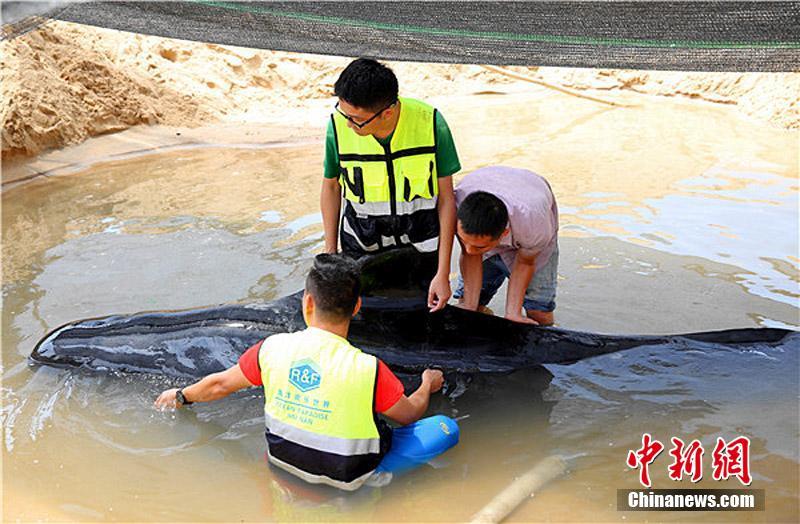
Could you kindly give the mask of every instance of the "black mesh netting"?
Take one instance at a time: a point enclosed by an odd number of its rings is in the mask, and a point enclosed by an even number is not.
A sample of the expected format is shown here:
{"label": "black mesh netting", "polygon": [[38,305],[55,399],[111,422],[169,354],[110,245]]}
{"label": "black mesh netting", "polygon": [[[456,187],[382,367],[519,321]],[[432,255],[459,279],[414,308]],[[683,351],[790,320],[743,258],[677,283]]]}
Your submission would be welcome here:
{"label": "black mesh netting", "polygon": [[371,56],[384,59],[435,62],[706,71],[798,71],[800,60],[800,2],[723,2],[719,1],[675,2],[623,2],[619,1],[565,2],[536,1],[522,2],[225,2],[193,0],[170,2],[42,2],[38,13],[26,17],[14,16],[14,2],[3,2],[4,18],[13,23],[4,25],[4,39],[26,31],[48,17],[108,28],[167,37],[267,49],[350,56]]}

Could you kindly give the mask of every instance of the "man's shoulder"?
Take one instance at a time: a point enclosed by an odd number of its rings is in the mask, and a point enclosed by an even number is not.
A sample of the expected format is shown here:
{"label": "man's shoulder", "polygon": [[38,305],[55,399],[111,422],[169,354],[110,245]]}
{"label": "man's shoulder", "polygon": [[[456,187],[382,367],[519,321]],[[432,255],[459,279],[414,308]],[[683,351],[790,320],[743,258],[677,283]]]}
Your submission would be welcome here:
{"label": "man's shoulder", "polygon": [[344,351],[350,354],[351,352],[355,354],[355,358],[363,364],[373,366],[377,366],[378,358],[371,354],[364,352],[360,348],[353,344],[348,339],[343,339],[339,349]]}
{"label": "man's shoulder", "polygon": [[295,341],[304,336],[305,330],[291,333],[279,333],[268,336],[262,341],[261,346],[262,348],[266,349],[273,346],[283,345]]}
{"label": "man's shoulder", "polygon": [[333,119],[329,117],[326,129],[326,142],[335,142],[336,134]]}
{"label": "man's shoulder", "polygon": [[426,101],[414,98],[406,97],[399,97],[399,101],[404,105],[409,108],[421,111],[425,113],[440,115],[440,111],[435,107]]}
{"label": "man's shoulder", "polygon": [[549,193],[549,184],[544,177],[528,169],[499,166],[487,166],[473,171],[464,176],[459,185],[462,190],[470,193],[476,190],[481,190],[496,194],[501,197],[506,196],[517,196],[535,193],[540,189],[546,189]]}
{"label": "man's shoulder", "polygon": [[349,339],[341,339],[340,347],[343,349],[356,352],[360,357],[358,358],[364,357],[368,359],[376,359],[377,357],[363,351],[357,346],[352,343]]}
{"label": "man's shoulder", "polygon": [[402,96],[397,99],[402,103],[407,103],[419,105],[427,107],[434,107],[430,103],[424,100],[412,97],[402,97]]}
{"label": "man's shoulder", "polygon": [[506,175],[509,169],[502,166],[490,166],[477,169],[466,174],[461,180],[455,188],[459,201],[475,191],[485,191],[500,196],[498,193],[507,182]]}
{"label": "man's shoulder", "polygon": [[311,329],[307,328],[300,331],[289,333],[280,333],[272,335],[264,339],[261,344],[262,353],[275,349],[282,354],[288,354],[294,351],[313,351],[319,349],[324,352],[334,351],[357,352],[370,358],[371,355],[364,353],[347,340],[320,329]]}
{"label": "man's shoulder", "polygon": [[528,177],[543,178],[542,176],[528,169],[513,167],[498,165],[493,165],[480,168],[473,171],[466,175],[464,179],[471,178],[500,179],[510,177],[521,177],[526,178]]}

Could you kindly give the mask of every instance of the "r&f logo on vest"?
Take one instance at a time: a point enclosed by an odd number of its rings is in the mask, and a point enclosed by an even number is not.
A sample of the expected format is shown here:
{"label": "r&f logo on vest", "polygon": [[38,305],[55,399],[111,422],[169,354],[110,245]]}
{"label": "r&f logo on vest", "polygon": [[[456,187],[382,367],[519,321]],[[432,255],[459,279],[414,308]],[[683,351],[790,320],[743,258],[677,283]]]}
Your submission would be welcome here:
{"label": "r&f logo on vest", "polygon": [[298,361],[293,362],[289,371],[289,382],[302,392],[307,392],[319,388],[321,381],[321,373],[317,364],[312,359],[303,359]]}

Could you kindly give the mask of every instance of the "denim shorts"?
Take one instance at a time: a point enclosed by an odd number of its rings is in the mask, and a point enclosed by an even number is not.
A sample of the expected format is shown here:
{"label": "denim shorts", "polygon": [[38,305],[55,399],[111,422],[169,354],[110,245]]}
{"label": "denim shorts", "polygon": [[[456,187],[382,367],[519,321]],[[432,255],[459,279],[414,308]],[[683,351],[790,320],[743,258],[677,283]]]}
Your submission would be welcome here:
{"label": "denim shorts", "polygon": [[[533,310],[547,312],[553,312],[556,307],[555,299],[556,295],[558,262],[559,254],[557,243],[548,261],[544,266],[537,268],[535,273],[526,291],[522,306],[527,310]],[[479,301],[479,305],[487,305],[497,292],[505,280],[510,277],[511,272],[499,255],[495,255],[483,261],[483,282]],[[453,298],[461,298],[463,294],[463,280],[460,274]]]}

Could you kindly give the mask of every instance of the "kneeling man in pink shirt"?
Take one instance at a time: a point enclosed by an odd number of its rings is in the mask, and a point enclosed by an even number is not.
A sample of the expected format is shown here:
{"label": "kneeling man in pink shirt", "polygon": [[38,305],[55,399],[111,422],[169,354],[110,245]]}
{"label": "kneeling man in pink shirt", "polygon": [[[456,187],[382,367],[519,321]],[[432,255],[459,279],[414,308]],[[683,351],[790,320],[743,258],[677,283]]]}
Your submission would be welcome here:
{"label": "kneeling man in pink shirt", "polygon": [[454,191],[458,208],[457,237],[461,246],[459,283],[453,297],[458,298],[460,307],[475,310],[489,302],[505,280],[509,280],[505,311],[505,318],[517,322],[551,325],[554,321],[558,258],[558,212],[555,198],[547,181],[539,175],[528,170],[496,166],[479,169],[465,176]]}

